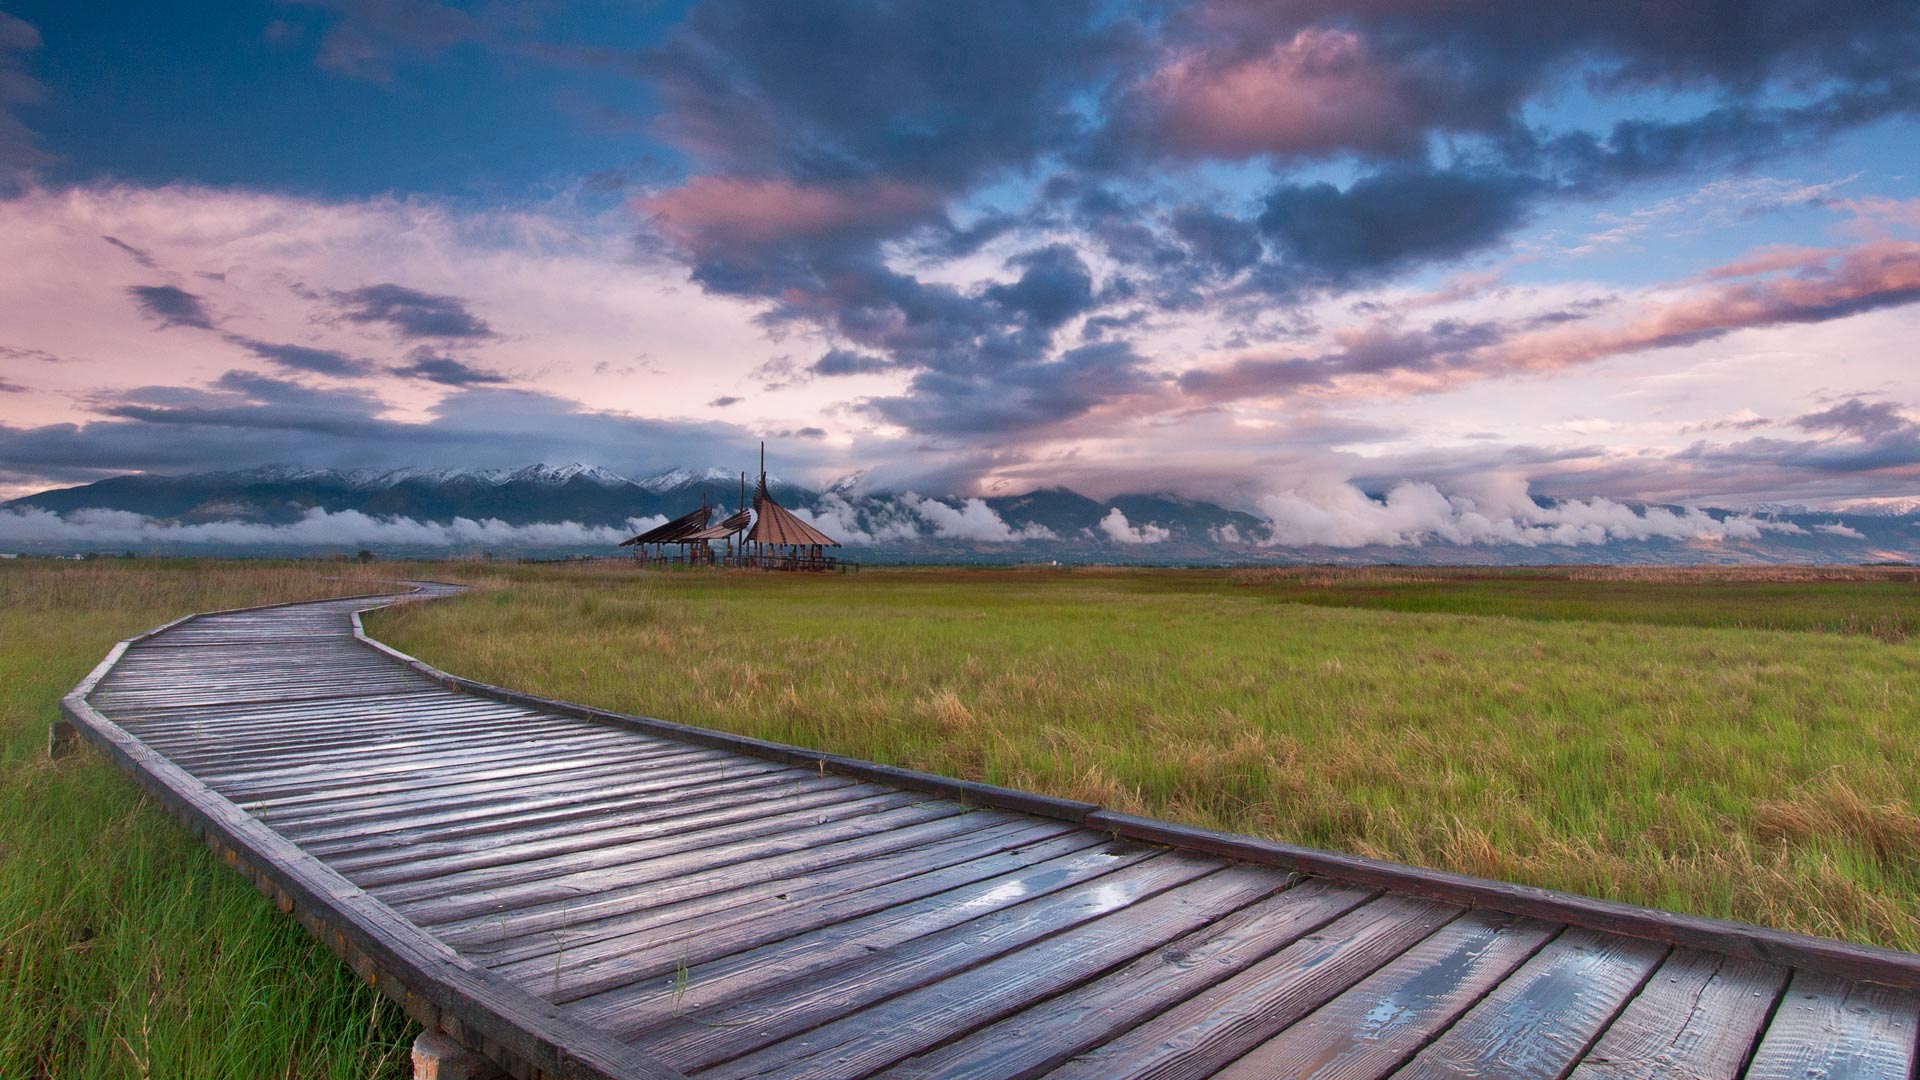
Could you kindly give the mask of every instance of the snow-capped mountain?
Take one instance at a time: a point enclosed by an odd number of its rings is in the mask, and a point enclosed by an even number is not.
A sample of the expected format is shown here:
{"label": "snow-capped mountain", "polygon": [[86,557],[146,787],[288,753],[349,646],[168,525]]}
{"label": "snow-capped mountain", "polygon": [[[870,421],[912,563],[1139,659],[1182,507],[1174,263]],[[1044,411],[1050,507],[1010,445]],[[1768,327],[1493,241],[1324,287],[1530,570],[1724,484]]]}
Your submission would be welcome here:
{"label": "snow-capped mountain", "polygon": [[[1920,560],[1920,510],[1877,499],[1871,507],[1818,510],[1785,505],[1709,511],[1715,522],[1735,515],[1766,521],[1708,539],[1667,533],[1605,543],[1452,544],[1431,536],[1418,543],[1345,548],[1276,546],[1272,524],[1252,514],[1167,493],[1122,495],[1096,500],[1062,487],[973,500],[865,491],[866,474],[853,473],[818,491],[768,477],[774,496],[869,558],[989,560],[1064,559],[1147,562],[1292,561],[1445,563],[1716,562],[1830,563]],[[728,511],[741,501],[741,473],[724,467],[666,469],[635,480],[601,467],[575,463],[503,469],[414,468],[340,471],[285,466],[177,476],[126,475],[79,487],[43,492],[0,506],[0,525],[38,511],[84,522],[86,510],[128,511],[180,536],[202,525],[241,524],[272,530],[311,522],[316,515],[346,522],[342,530],[367,529],[371,544],[393,523],[498,522],[543,537],[534,547],[608,553],[636,522],[674,518],[702,505]],[[0,528],[0,546],[23,546]],[[551,537],[589,535],[595,539],[567,543]],[[572,531],[536,527],[571,522]]]}

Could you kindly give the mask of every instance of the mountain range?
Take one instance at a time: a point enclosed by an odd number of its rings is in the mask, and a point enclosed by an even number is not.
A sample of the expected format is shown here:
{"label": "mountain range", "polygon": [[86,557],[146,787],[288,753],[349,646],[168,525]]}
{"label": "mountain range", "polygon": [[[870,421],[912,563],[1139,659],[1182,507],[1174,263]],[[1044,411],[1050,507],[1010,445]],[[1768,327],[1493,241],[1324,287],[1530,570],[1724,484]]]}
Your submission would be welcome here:
{"label": "mountain range", "polygon": [[[740,503],[742,476],[730,470],[673,468],[633,479],[597,466],[573,464],[492,470],[414,468],[348,471],[286,467],[168,476],[136,473],[34,494],[0,505],[0,549],[41,552],[75,549],[228,550],[252,553],[367,548],[400,555],[484,551],[500,554],[612,554],[618,539],[703,504],[728,509]],[[1275,543],[1275,527],[1260,515],[1171,494],[1132,494],[1097,500],[1063,487],[981,499],[927,498],[910,493],[863,492],[859,473],[817,490],[769,476],[773,496],[848,543],[850,558],[869,560],[1025,561],[1044,560],[1158,563],[1280,562],[1397,563],[1773,562],[1841,563],[1920,560],[1920,508],[1890,502],[1843,513],[1780,505],[1709,511],[1687,518],[1705,529],[1583,543],[1447,542],[1445,530],[1417,541],[1340,545]],[[1617,508],[1621,513],[1651,515],[1664,508]]]}

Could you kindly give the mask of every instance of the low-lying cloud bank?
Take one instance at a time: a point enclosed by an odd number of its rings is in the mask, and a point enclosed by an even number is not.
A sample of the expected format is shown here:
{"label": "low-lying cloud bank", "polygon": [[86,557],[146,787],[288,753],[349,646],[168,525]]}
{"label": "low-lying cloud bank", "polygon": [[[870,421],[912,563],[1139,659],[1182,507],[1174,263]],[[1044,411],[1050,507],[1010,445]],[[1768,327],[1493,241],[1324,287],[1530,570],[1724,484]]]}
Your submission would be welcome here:
{"label": "low-lying cloud bank", "polygon": [[795,508],[795,514],[845,543],[862,547],[927,539],[946,539],[998,543],[1057,540],[1058,536],[1046,527],[1033,522],[1016,528],[980,498],[959,499],[957,506],[910,492],[897,496],[860,498],[858,505],[835,492],[823,495],[813,509]]}
{"label": "low-lying cloud bank", "polygon": [[166,522],[128,511],[97,509],[80,510],[63,516],[41,508],[0,508],[0,544],[32,547],[68,545],[84,547],[171,545],[320,547],[325,546],[389,546],[457,549],[559,547],[582,545],[615,545],[630,536],[663,523],[664,517],[629,519],[624,528],[585,525],[569,521],[514,525],[495,519],[474,520],[460,516],[444,523],[418,521],[407,517],[372,516],[356,511],[329,512],[315,507],[295,522],[279,524],[233,521],[198,523]]}
{"label": "low-lying cloud bank", "polygon": [[1636,508],[1604,498],[1562,501],[1544,507],[1531,498],[1524,483],[1495,481],[1474,494],[1446,494],[1430,483],[1402,481],[1377,500],[1349,482],[1323,483],[1261,497],[1257,502],[1270,527],[1254,542],[1261,547],[1406,547],[1432,543],[1460,545],[1574,546],[1657,539],[1692,541],[1758,540],[1764,533],[1806,534],[1799,525],[1746,514],[1716,517],[1698,509]]}

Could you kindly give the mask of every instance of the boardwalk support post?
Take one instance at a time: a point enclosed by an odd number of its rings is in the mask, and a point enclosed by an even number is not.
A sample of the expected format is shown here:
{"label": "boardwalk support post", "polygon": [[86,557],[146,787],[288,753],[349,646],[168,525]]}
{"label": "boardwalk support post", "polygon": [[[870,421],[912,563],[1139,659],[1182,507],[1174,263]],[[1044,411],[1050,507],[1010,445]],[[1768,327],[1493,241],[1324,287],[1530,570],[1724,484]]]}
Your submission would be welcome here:
{"label": "boardwalk support post", "polygon": [[77,730],[70,721],[62,718],[53,721],[49,728],[47,753],[51,760],[71,755],[77,751],[79,738]]}
{"label": "boardwalk support post", "polygon": [[503,1080],[505,1074],[491,1060],[480,1054],[468,1050],[449,1037],[429,1031],[420,1033],[412,1046],[413,1080]]}

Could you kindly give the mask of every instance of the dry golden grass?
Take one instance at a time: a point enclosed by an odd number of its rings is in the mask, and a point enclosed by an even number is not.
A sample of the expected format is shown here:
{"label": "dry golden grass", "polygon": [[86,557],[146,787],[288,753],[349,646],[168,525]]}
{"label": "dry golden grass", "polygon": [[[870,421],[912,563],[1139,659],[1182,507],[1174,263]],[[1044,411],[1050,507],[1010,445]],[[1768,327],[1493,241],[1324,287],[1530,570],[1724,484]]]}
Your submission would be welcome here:
{"label": "dry golden grass", "polygon": [[[1742,628],[1757,611],[1798,618],[1812,630],[1840,612],[1886,618],[1913,603],[1909,585],[1870,582],[1598,584],[1504,576],[1355,587],[1352,600],[1526,607],[1528,618],[1342,606],[1341,586],[1299,603],[1283,587],[1235,584],[1229,573],[887,570],[831,579],[577,569],[508,571],[508,589],[380,615],[373,632],[432,663],[500,685],[1215,827],[1570,891],[1906,948],[1920,947],[1920,855],[1913,832],[1920,801],[1920,669],[1911,645],[1855,634]],[[1722,619],[1715,629],[1631,620]]]}

